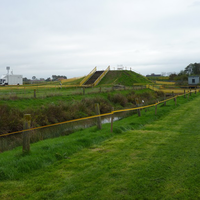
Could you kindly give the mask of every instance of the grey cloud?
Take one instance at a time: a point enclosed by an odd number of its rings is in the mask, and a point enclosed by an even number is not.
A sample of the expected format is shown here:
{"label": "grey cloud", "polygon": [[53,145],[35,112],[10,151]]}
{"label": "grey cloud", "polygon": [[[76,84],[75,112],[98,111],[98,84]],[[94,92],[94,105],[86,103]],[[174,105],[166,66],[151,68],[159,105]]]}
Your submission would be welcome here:
{"label": "grey cloud", "polygon": [[152,1],[144,0],[140,1],[136,0],[101,0],[103,1],[88,0],[84,1],[80,0],[33,0],[28,1],[22,0],[15,1],[11,0],[4,1],[0,0],[1,5],[0,10],[0,18],[5,20],[0,20],[0,29],[1,33],[0,44],[1,55],[0,56],[0,74],[5,73],[5,66],[10,65],[14,72],[23,74],[30,77],[34,74],[38,77],[48,77],[54,74],[62,74],[68,77],[72,77],[84,75],[90,72],[96,65],[100,68],[106,68],[109,64],[113,68],[119,64],[131,67],[143,74],[154,72],[171,71],[179,71],[192,62],[199,62],[200,29],[198,20],[200,16],[199,7],[199,1],[194,1],[192,5],[190,0],[171,0],[167,1],[153,0]]}
{"label": "grey cloud", "polygon": [[190,5],[193,6],[200,6],[200,1],[195,1]]}

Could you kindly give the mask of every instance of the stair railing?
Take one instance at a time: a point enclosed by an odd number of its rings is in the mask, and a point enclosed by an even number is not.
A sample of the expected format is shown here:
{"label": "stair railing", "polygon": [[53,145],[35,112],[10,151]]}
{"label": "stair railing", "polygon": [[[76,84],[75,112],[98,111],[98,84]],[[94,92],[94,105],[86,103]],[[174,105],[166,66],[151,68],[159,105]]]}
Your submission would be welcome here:
{"label": "stair railing", "polygon": [[108,66],[106,70],[101,74],[93,84],[93,86],[96,86],[107,73],[110,69],[110,66]]}
{"label": "stair railing", "polygon": [[80,86],[82,86],[92,75],[96,72],[97,68],[96,66],[84,79],[80,82]]}

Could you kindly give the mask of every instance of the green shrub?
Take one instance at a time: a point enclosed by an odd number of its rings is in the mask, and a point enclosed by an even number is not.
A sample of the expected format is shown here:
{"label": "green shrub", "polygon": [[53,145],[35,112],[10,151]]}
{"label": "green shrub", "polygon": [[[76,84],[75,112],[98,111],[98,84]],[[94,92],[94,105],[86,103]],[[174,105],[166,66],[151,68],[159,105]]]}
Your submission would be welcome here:
{"label": "green shrub", "polygon": [[[22,130],[23,128],[23,114],[31,114],[31,127],[43,126],[56,123],[85,117],[95,115],[95,103],[99,103],[100,107],[100,114],[109,113],[114,106],[115,110],[120,108],[129,107],[133,107],[135,104],[135,99],[138,98],[140,103],[144,99],[145,104],[149,104],[155,101],[158,97],[162,97],[164,96],[163,92],[159,92],[145,91],[140,90],[139,92],[131,91],[130,93],[124,92],[119,93],[111,92],[107,94],[103,94],[103,96],[96,96],[85,98],[85,97],[80,100],[76,100],[72,99],[73,100],[64,99],[56,102],[53,98],[47,103],[40,106],[34,107],[30,107],[22,111],[20,108],[12,108],[6,105],[0,105],[0,117],[1,115],[0,125],[1,127],[0,134]],[[33,104],[37,104],[41,99],[37,99],[32,101]]]}
{"label": "green shrub", "polygon": [[125,107],[128,102],[127,98],[121,94],[119,93],[115,94],[114,95],[109,97],[110,99],[109,100],[114,103],[117,104],[119,104],[123,107]]}
{"label": "green shrub", "polygon": [[17,109],[12,108],[6,105],[0,105],[0,116],[1,120],[0,121],[0,125],[1,129],[0,130],[0,134],[3,134],[9,132],[14,132],[22,129],[23,127],[23,119],[22,121],[23,116],[22,112],[21,112]]}

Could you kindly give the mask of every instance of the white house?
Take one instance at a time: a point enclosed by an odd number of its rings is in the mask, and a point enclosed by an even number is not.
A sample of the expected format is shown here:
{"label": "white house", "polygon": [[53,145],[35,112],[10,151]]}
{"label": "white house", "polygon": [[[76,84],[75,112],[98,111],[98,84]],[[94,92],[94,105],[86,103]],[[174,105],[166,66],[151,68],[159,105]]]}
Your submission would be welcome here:
{"label": "white house", "polygon": [[200,81],[199,76],[189,76],[188,79],[188,84],[191,85],[195,85],[199,84]]}

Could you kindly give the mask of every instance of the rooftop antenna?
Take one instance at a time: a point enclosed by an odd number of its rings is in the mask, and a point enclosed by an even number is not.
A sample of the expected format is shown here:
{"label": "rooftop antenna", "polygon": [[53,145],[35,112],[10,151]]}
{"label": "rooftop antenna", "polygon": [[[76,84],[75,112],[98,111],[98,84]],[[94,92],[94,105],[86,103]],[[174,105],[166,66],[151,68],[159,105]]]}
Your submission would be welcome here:
{"label": "rooftop antenna", "polygon": [[6,67],[7,73],[8,75],[9,73],[10,67],[8,66]]}

